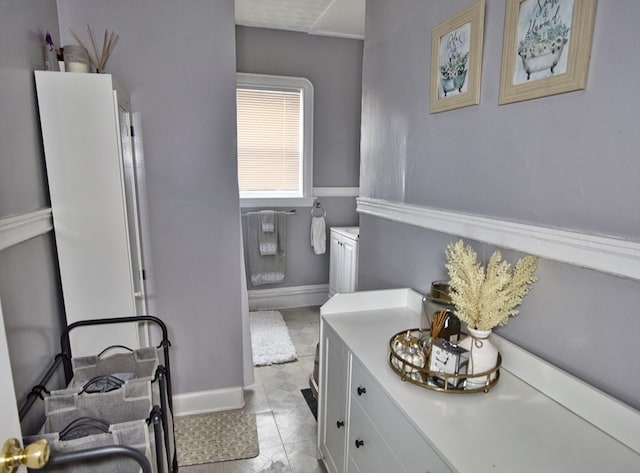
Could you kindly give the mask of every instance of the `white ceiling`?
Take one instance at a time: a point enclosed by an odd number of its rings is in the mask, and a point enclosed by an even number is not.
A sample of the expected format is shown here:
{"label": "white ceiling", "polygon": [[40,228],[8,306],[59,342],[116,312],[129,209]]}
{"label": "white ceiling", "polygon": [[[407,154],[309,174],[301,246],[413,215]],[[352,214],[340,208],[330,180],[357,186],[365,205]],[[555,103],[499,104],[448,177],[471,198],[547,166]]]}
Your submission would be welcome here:
{"label": "white ceiling", "polygon": [[237,25],[298,31],[314,34],[349,38],[364,39],[365,0],[235,0],[235,16]]}

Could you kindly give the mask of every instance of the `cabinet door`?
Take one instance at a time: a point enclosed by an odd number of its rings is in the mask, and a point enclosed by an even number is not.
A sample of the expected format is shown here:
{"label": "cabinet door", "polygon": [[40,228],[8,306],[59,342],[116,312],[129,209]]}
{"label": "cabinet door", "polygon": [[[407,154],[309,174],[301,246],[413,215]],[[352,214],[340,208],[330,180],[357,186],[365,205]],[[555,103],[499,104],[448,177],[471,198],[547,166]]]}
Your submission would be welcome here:
{"label": "cabinet door", "polygon": [[345,469],[345,448],[347,424],[347,370],[345,345],[330,329],[324,329],[321,351],[321,360],[320,401],[322,405],[322,413],[320,421],[320,445],[327,467],[331,473],[343,473]]}
{"label": "cabinet door", "polygon": [[341,292],[341,276],[343,263],[341,238],[338,234],[332,231],[330,237],[330,263],[329,286],[329,297],[331,297],[337,293]]}
{"label": "cabinet door", "polygon": [[[135,315],[135,303],[129,246],[122,163],[120,153],[117,107],[114,103],[113,82],[109,74],[76,74],[42,71],[35,72],[47,174],[67,323],[93,318]],[[139,345],[135,326],[128,324],[103,327],[87,327],[73,332],[71,339],[74,356],[90,355],[113,343],[135,347]]]}
{"label": "cabinet door", "polygon": [[343,273],[342,292],[353,292],[357,290],[357,243],[356,241],[345,238],[342,245]]}

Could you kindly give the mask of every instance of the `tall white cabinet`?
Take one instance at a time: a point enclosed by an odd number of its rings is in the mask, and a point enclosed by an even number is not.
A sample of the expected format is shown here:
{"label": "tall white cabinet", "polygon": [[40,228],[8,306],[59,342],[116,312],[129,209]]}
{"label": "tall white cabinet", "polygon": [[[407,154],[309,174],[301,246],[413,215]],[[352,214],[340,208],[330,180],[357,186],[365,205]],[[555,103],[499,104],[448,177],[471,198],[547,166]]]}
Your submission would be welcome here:
{"label": "tall white cabinet", "polygon": [[[54,227],[67,323],[91,318],[142,315],[146,313],[145,279],[140,234],[136,166],[131,131],[129,96],[110,75],[36,71],[35,76]],[[110,344],[120,344],[135,347],[146,343],[142,329],[129,324],[77,329],[72,340],[73,356],[95,353]]]}
{"label": "tall white cabinet", "polygon": [[358,276],[358,251],[359,227],[332,227],[330,233],[330,264],[329,287],[329,298],[338,293],[345,293],[357,291]]}

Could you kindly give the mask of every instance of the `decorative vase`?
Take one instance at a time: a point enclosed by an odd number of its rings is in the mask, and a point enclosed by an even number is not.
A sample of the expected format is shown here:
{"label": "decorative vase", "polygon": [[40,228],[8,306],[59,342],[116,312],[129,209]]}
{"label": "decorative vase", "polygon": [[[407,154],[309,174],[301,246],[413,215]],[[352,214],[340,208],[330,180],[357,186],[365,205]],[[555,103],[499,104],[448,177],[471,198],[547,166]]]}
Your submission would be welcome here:
{"label": "decorative vase", "polygon": [[[468,327],[469,336],[458,345],[470,352],[469,363],[467,371],[467,375],[480,373],[492,370],[497,365],[498,351],[488,338],[493,330],[479,330]],[[476,377],[467,377],[466,383],[466,387],[479,387],[487,384],[487,375]],[[496,372],[490,374],[490,382],[496,378]]]}

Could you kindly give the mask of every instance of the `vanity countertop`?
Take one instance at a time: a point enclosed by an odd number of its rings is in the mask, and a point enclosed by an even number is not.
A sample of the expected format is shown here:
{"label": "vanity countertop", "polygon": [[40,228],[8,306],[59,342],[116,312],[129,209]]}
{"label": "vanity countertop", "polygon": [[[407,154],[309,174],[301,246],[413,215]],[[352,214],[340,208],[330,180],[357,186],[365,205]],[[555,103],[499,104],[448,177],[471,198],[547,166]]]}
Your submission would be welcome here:
{"label": "vanity countertop", "polygon": [[351,226],[353,227],[332,227],[331,229],[348,237],[357,239],[358,237],[359,239],[359,227],[355,226]]}

